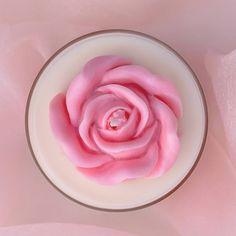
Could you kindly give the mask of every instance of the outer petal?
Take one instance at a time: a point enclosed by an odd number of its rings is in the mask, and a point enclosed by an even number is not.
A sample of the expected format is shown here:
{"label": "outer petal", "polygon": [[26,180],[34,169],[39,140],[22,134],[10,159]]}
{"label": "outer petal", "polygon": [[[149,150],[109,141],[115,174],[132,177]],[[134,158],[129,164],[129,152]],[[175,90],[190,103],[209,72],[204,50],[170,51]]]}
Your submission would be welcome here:
{"label": "outer petal", "polygon": [[87,152],[85,148],[82,145],[78,137],[77,137],[75,128],[73,128],[70,122],[65,102],[65,95],[59,94],[55,97],[54,97],[50,104],[49,111],[49,115],[51,127],[54,134],[62,146],[64,151],[67,156],[75,165],[87,168],[96,167],[108,162],[113,159],[108,155],[94,154]]}
{"label": "outer petal", "polygon": [[77,127],[78,125],[79,118],[81,115],[81,107],[83,103],[94,88],[100,81],[102,77],[105,72],[118,66],[130,64],[130,60],[115,56],[101,56],[93,59],[88,62],[84,67],[81,73],[73,80],[68,89],[66,96],[66,103],[70,119],[73,126]]}
{"label": "outer petal", "polygon": [[167,104],[174,112],[177,118],[180,118],[182,114],[182,107],[180,98],[175,88],[170,81],[162,79],[159,77],[154,75],[144,68],[140,66],[136,65],[124,65],[107,72],[104,76],[102,80],[102,84],[108,84],[112,83],[127,84],[133,83],[138,85],[142,88],[146,90],[149,95],[157,96]]}
{"label": "outer petal", "polygon": [[158,160],[158,147],[154,142],[149,148],[146,154],[142,157],[134,159],[128,160],[117,160],[96,168],[89,168],[91,169],[83,168],[78,168],[82,173],[92,179],[101,184],[110,185],[118,183],[123,181],[127,179],[131,179],[143,177],[148,176],[155,166]]}
{"label": "outer petal", "polygon": [[158,163],[154,170],[151,174],[151,176],[160,176],[168,170],[173,164],[177,157],[177,156],[179,149],[180,141],[179,143],[179,138],[177,134],[177,120],[175,115],[174,114],[166,104],[156,98],[150,97],[150,101],[154,114],[159,121],[160,123],[160,133],[159,142],[160,154]]}

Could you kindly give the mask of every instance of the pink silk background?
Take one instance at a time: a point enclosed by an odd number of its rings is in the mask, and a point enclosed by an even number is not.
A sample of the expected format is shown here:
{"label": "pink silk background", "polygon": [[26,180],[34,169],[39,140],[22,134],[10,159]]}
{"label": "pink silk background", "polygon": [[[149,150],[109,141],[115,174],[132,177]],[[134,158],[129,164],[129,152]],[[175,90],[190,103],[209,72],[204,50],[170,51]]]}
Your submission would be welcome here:
{"label": "pink silk background", "polygon": [[[124,1],[116,0],[87,0],[33,0],[0,0],[0,147],[0,235],[8,236],[17,235],[49,235],[130,235],[120,231],[124,231],[134,235],[196,236],[200,235],[217,236],[230,236],[236,235],[236,119],[235,99],[236,85],[236,0],[198,0],[193,1],[189,0],[128,0]],[[151,207],[139,211],[123,213],[109,213],[96,211],[85,208],[67,199],[53,188],[44,178],[32,160],[26,141],[24,130],[24,114],[26,101],[30,87],[37,73],[46,60],[60,47],[74,38],[93,31],[113,28],[119,28],[135,30],[150,34],[164,41],[173,47],[185,57],[197,74],[206,94],[209,111],[209,134],[203,156],[194,172],[184,185],[167,199]]]}

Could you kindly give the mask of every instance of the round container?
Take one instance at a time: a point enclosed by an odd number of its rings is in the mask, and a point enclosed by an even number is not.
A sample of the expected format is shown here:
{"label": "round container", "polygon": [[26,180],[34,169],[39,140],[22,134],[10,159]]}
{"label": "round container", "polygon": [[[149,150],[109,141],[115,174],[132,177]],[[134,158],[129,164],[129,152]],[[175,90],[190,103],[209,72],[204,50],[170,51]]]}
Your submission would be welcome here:
{"label": "round container", "polygon": [[[68,197],[81,204],[92,208],[109,211],[122,211],[138,209],[145,207],[158,202],[170,195],[188,178],[196,165],[202,153],[206,138],[207,130],[207,110],[205,98],[199,82],[193,71],[181,56],[166,44],[157,39],[145,34],[137,32],[124,30],[108,30],[91,33],[78,38],[69,43],[60,49],[46,62],[33,83],[28,99],[26,113],[26,131],[28,143],[36,163],[44,175],[55,188]],[[179,92],[183,105],[183,116],[179,123],[179,131],[181,143],[180,151],[177,159],[172,168],[161,177],[152,179],[145,179],[145,178],[128,181],[112,186],[106,186],[100,185],[90,180],[81,174],[68,159],[63,152],[61,147],[55,138],[51,130],[49,122],[49,104],[53,97],[60,92],[65,92],[72,79],[78,74],[85,63],[89,60],[99,55],[118,55],[130,58],[134,64],[138,64],[147,68],[154,73],[162,75],[171,80]]]}

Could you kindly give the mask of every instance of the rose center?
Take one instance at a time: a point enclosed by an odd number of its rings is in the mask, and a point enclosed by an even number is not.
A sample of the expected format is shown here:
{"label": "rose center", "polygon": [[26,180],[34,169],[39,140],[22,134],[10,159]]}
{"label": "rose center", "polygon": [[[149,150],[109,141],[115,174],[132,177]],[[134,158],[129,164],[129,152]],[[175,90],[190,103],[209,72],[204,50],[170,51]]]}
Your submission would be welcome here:
{"label": "rose center", "polygon": [[109,117],[107,123],[108,129],[112,129],[115,130],[119,129],[124,126],[127,121],[129,117],[129,114],[123,109],[119,109],[113,112],[112,113]]}

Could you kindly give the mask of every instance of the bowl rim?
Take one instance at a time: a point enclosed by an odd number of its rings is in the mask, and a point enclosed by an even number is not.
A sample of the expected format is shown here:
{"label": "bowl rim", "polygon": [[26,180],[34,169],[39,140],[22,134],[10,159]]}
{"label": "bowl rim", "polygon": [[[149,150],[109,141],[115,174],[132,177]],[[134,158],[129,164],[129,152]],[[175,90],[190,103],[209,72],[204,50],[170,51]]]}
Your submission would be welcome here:
{"label": "bowl rim", "polygon": [[[108,212],[124,212],[137,210],[145,208],[153,205],[167,198],[168,197],[183,185],[190,176],[197,165],[202,155],[206,142],[208,130],[208,111],[207,104],[204,92],[199,80],[193,70],[183,57],[174,49],[170,46],[161,40],[155,37],[145,33],[137,31],[132,30],[120,29],[107,29],[105,30],[100,30],[85,34],[74,39],[70,41],[66,44],[58,49],[44,64],[38,73],[31,86],[28,96],[26,104],[25,115],[25,130],[27,142],[32,156],[35,163],[43,175],[47,180],[55,189],[61,193],[67,198],[81,205],[91,209]],[[52,181],[46,174],[41,167],[34,153],[30,138],[29,131],[28,121],[29,111],[30,104],[34,89],[41,75],[54,58],[67,48],[76,43],[87,38],[103,34],[109,34],[112,33],[120,33],[131,34],[143,37],[153,41],[161,45],[166,48],[177,56],[186,66],[189,71],[192,75],[197,85],[200,92],[204,108],[205,120],[204,135],[202,141],[201,147],[199,151],[198,155],[194,163],[191,168],[180,182],[172,189],[162,196],[148,203],[139,206],[128,208],[113,209],[109,208],[104,208],[98,207],[84,203],[72,197],[66,193],[53,183]]]}

